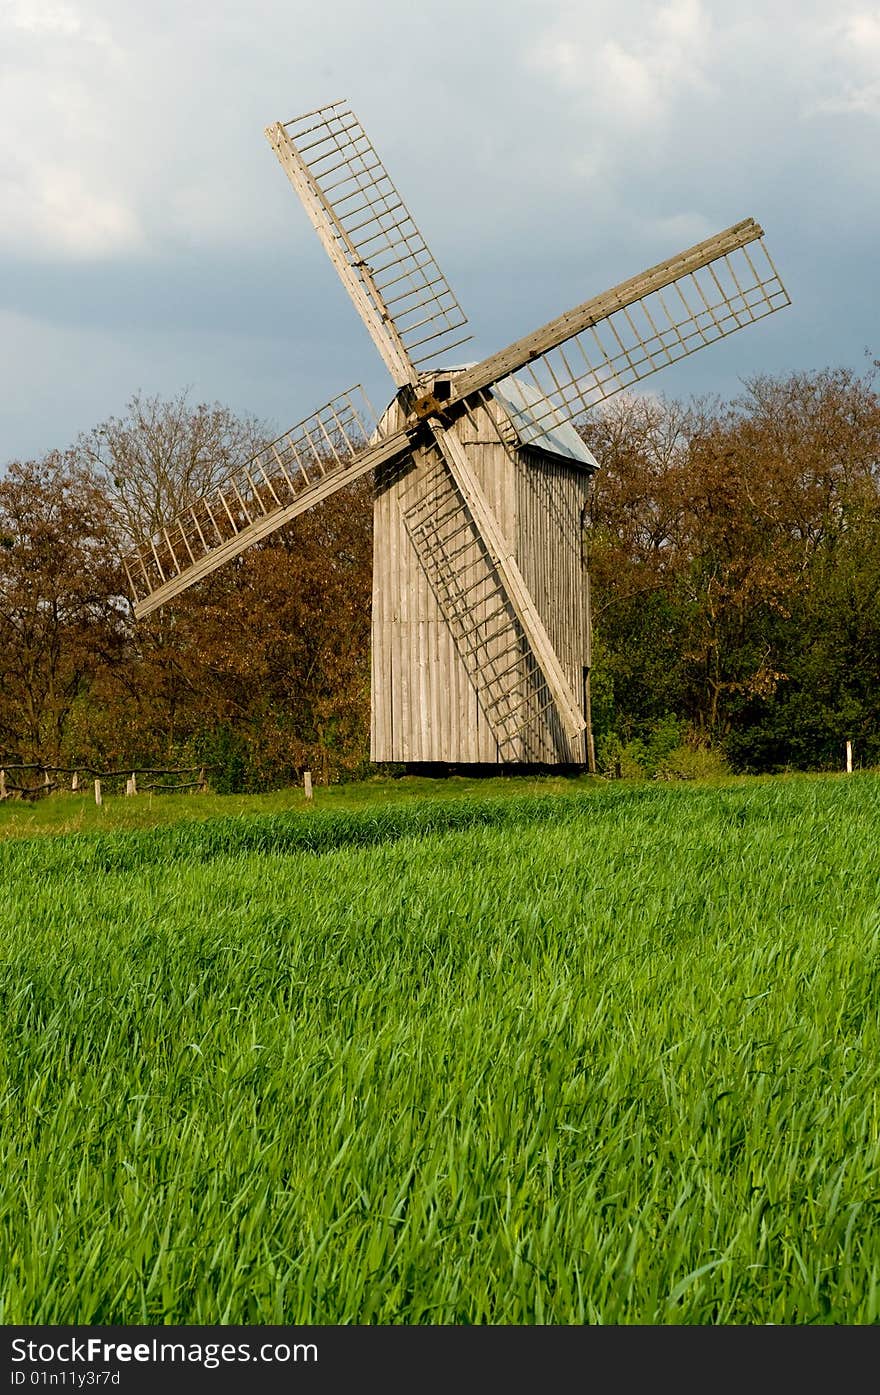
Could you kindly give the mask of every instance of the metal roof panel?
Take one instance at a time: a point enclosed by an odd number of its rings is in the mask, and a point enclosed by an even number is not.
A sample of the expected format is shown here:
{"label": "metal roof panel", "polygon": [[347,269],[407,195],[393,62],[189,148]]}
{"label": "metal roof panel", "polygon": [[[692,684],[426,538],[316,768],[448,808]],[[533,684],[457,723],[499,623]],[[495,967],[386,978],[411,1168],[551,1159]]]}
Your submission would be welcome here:
{"label": "metal roof panel", "polygon": [[570,421],[553,422],[544,416],[538,421],[532,408],[546,406],[546,398],[532,386],[512,375],[491,386],[489,391],[504,407],[522,445],[568,461],[592,472],[601,467]]}

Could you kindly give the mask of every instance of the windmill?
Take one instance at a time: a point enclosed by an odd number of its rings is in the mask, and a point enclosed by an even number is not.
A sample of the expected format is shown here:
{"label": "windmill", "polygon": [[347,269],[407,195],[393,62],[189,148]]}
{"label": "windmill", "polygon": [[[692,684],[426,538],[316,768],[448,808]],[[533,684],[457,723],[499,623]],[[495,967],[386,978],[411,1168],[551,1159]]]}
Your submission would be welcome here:
{"label": "windmill", "polygon": [[360,386],[341,394],[274,441],[124,559],[137,617],[142,618],[314,505],[368,473],[375,474],[371,754],[374,761],[500,764],[582,764],[587,756],[584,709],[590,661],[588,585],[582,552],[583,512],[591,475],[598,466],[571,423],[598,404],[656,371],[790,303],[754,220],[748,219],[572,308],[479,364],[451,366],[448,355],[468,339],[464,313],[357,118],[342,101],[267,128],[267,137],[394,381],[396,395],[378,422]]}

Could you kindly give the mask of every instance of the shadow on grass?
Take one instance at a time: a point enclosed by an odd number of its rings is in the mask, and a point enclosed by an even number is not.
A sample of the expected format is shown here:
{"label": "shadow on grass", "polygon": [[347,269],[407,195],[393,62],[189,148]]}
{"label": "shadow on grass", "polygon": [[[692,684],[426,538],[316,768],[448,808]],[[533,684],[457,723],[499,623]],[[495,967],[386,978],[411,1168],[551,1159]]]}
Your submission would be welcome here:
{"label": "shadow on grass", "polygon": [[446,832],[480,828],[505,828],[547,823],[567,823],[622,805],[668,799],[669,790],[630,787],[596,790],[582,794],[526,795],[492,799],[452,798],[351,811],[330,810],[229,817],[182,822],[134,831],[73,833],[61,838],[16,839],[0,843],[0,871],[34,873],[41,870],[89,875],[182,861],[203,863],[219,857],[256,854],[322,854],[345,848],[374,846],[407,838],[426,838]]}

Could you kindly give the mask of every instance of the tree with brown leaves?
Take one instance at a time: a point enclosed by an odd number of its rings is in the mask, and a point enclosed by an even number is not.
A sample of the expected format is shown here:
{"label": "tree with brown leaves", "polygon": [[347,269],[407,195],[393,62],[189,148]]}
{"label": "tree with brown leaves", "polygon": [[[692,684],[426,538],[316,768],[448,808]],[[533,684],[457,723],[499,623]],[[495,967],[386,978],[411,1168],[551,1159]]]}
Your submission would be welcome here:
{"label": "tree with brown leaves", "polygon": [[91,685],[100,669],[117,661],[126,641],[128,608],[123,596],[116,541],[105,497],[95,478],[70,455],[53,452],[40,461],[12,462],[0,483],[0,743],[7,754],[57,764],[66,750],[80,742],[88,721],[87,707]]}

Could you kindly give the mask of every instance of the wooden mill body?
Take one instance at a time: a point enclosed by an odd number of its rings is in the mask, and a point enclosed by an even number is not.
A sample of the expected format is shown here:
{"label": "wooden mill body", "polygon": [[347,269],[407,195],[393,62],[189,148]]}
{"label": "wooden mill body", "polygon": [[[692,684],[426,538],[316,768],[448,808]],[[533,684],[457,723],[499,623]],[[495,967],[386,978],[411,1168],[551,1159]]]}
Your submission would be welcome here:
{"label": "wooden mill body", "polygon": [[[570,738],[540,692],[540,676],[531,672],[512,610],[486,628],[490,640],[468,634],[497,605],[480,541],[463,527],[464,511],[435,448],[420,445],[406,459],[378,468],[375,478],[371,683],[371,758],[378,762],[502,765],[512,764],[583,765],[586,759],[585,734]],[[520,405],[501,396],[504,385],[455,425],[455,428],[526,582],[573,691],[582,695],[590,663],[589,583],[583,545],[584,511],[595,461],[571,426],[545,429],[525,447],[521,440],[534,436]],[[529,699],[526,707],[500,734],[489,700],[506,686]],[[431,578],[410,540],[420,518],[429,522],[440,565]],[[467,597],[456,605],[459,621],[451,623],[448,590],[442,608],[437,589],[455,575]],[[384,434],[401,426],[405,416],[397,398],[385,413],[379,430]]]}

